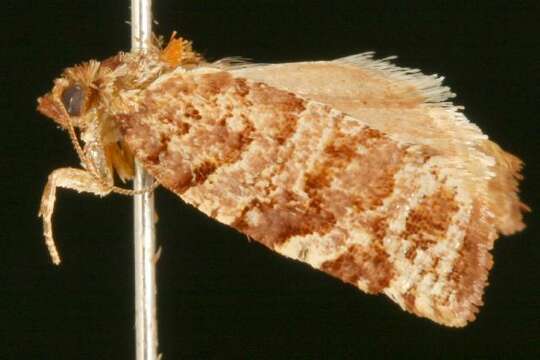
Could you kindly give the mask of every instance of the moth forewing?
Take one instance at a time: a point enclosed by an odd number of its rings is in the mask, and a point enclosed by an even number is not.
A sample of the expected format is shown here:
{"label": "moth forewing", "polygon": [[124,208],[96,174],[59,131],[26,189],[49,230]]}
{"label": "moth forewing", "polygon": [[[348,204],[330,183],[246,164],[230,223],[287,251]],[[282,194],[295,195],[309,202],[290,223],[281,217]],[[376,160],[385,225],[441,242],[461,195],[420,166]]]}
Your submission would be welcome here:
{"label": "moth forewing", "polygon": [[[185,40],[173,39],[164,51],[155,47],[144,53],[127,53],[67,70],[51,94],[42,99],[40,111],[69,129],[69,123],[61,114],[75,113],[86,146],[82,158],[87,170],[61,169],[51,173],[41,205],[46,237],[53,258],[51,219],[56,186],[104,195],[116,189],[112,184],[113,170],[123,179],[131,178],[130,156],[137,158],[159,183],[211,217],[233,227],[283,255],[302,261],[370,293],[385,293],[405,310],[448,326],[464,326],[478,311],[492,260],[489,250],[500,232],[507,234],[523,229],[522,211],[526,209],[517,196],[520,161],[489,141],[448,99],[453,96],[440,77],[423,75],[417,70],[400,68],[384,60],[373,60],[371,52],[329,62],[310,62],[260,66],[227,62],[205,63]],[[72,98],[82,81],[81,89],[92,89],[92,100]],[[71,86],[69,97],[63,91]]]}

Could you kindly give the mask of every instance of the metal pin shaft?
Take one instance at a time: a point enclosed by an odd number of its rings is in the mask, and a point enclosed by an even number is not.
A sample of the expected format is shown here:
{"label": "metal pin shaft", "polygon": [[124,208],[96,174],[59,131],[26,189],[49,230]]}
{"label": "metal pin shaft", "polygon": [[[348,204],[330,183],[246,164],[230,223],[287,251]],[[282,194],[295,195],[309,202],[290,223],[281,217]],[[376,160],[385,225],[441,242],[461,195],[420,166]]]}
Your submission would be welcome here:
{"label": "metal pin shaft", "polygon": [[[155,260],[156,248],[155,235],[154,200],[153,191],[139,195],[134,196],[134,224],[135,288],[135,316],[136,338],[136,360],[158,360],[158,345],[156,307],[156,297],[157,293]],[[143,51],[148,48],[152,35],[152,21],[151,0],[131,0],[131,39],[132,51]],[[134,190],[144,189],[151,185],[153,180],[140,164],[136,162],[135,167]]]}

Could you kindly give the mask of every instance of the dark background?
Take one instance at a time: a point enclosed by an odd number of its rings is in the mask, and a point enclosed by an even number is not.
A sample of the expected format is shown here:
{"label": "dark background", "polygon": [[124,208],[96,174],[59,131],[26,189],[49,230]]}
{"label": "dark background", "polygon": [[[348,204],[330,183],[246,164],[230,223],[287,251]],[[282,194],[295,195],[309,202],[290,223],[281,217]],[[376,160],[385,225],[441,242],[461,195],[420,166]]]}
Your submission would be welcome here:
{"label": "dark background", "polygon": [[[377,4],[373,1],[280,1],[155,1],[155,17],[159,22],[154,31],[167,37],[174,30],[194,41],[195,47],[210,59],[236,55],[263,62],[330,59],[374,49],[381,57],[398,54],[398,64],[444,74],[470,118],[503,147],[526,161],[521,197],[536,211],[526,217],[528,227],[523,233],[497,241],[494,251],[495,263],[485,295],[485,304],[476,321],[463,329],[446,328],[403,312],[386,297],[368,295],[301,264],[279,257],[235,232],[186,207],[176,196],[162,189],[157,191],[158,237],[163,250],[159,266],[159,318],[160,348],[166,359],[332,359],[373,357],[420,358],[531,358],[540,345],[539,247],[539,106],[538,7],[532,2],[513,1],[500,6],[491,1],[446,5],[414,3],[404,6]],[[55,215],[55,233],[64,261],[62,267],[51,266],[42,238],[41,224],[36,215],[46,176],[55,168],[80,164],[66,134],[35,111],[37,97],[50,89],[53,80],[65,67],[92,58],[102,59],[130,46],[128,1],[4,1],[2,17],[1,142],[0,173],[2,196],[0,211],[0,359],[128,359],[134,356],[132,260],[131,199],[115,195],[103,199],[60,189]]]}

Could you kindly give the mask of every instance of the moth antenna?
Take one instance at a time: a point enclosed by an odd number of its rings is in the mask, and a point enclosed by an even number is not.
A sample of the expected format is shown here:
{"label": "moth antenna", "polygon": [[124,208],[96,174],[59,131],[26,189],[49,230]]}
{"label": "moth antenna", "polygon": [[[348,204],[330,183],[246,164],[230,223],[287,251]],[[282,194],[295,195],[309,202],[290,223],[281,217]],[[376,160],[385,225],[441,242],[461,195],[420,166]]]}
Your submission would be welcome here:
{"label": "moth antenna", "polygon": [[88,167],[88,169],[97,180],[101,178],[98,173],[94,163],[90,161],[84,152],[80,144],[78,139],[70,116],[69,116],[64,109],[64,116],[67,127],[68,132],[73,146],[82,162]]}

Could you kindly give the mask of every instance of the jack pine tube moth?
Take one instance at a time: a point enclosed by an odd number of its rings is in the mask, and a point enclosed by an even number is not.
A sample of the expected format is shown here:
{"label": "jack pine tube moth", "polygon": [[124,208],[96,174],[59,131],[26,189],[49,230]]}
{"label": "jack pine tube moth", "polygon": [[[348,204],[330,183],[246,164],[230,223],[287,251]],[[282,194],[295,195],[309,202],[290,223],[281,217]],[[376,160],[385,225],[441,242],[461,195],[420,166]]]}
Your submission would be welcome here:
{"label": "jack pine tube moth", "polygon": [[47,247],[55,264],[61,262],[53,240],[52,217],[57,187],[104,196],[112,192],[132,195],[136,192],[114,186],[114,173],[124,182],[132,178],[135,157],[156,180],[155,186],[162,185],[213,219],[229,225],[283,255],[301,261],[372,294],[384,293],[405,310],[447,326],[460,327],[475,319],[493,262],[489,251],[500,234],[508,235],[523,229],[522,213],[529,210],[518,198],[521,161],[492,142],[449,99],[455,96],[437,75],[426,76],[418,70],[398,67],[389,62],[393,57],[375,61],[371,51],[335,60],[261,65],[226,59],[209,63],[193,50],[189,41],[173,36],[165,48],[153,44],[148,51],[122,53],[102,61],[91,61],[66,69],[49,93],[38,99],[38,110],[68,131],[83,168],[59,168],[50,174],[42,196],[40,210]]}

